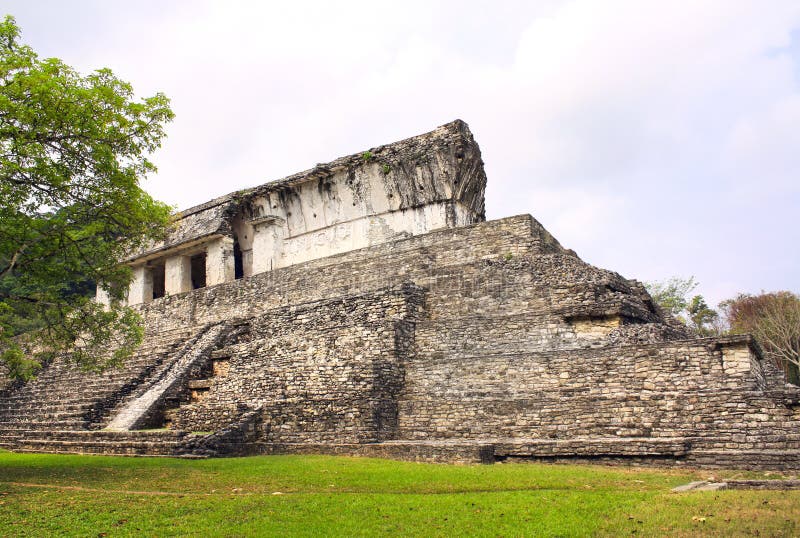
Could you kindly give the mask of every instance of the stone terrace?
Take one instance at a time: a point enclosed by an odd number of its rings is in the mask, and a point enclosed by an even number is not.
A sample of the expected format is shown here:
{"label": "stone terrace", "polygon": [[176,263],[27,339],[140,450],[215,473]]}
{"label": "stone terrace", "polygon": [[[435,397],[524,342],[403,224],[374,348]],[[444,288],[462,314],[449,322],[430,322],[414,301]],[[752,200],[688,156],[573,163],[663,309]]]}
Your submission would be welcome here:
{"label": "stone terrace", "polygon": [[[4,397],[4,438],[13,448],[31,450],[212,455],[222,453],[328,452],[411,458],[475,461],[515,458],[554,460],[581,459],[683,462],[709,466],[722,464],[769,468],[798,466],[798,391],[783,383],[776,368],[760,359],[748,339],[696,339],[661,314],[638,283],[590,266],[559,246],[533,218],[522,216],[418,236],[158,300],[140,307],[148,328],[145,352],[120,371],[86,375],[56,362],[36,380]],[[205,364],[184,372],[172,395],[166,392],[142,413],[142,425],[174,428],[152,432],[63,432],[98,429],[178,363],[181,347],[191,346],[208,327],[234,319],[236,327],[203,353]],[[190,431],[226,432],[225,442],[213,441]],[[77,389],[64,394],[64,382]]]}

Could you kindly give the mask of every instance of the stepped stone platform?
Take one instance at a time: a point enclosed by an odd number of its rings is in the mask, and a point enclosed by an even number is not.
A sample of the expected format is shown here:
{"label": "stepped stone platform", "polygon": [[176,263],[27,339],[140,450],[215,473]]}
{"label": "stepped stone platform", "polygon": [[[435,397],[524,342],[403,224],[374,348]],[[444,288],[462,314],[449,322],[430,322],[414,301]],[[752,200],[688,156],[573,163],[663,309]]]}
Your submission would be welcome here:
{"label": "stepped stone platform", "polygon": [[484,174],[479,150],[464,122],[454,122],[425,135],[363,152],[262,187],[223,197],[180,214],[176,230],[165,242],[128,259],[137,275],[128,301],[145,319],[146,336],[139,353],[121,368],[98,374],[81,372],[61,358],[46,367],[34,382],[7,385],[0,395],[0,447],[28,451],[198,457],[252,454],[309,453],[345,454],[426,461],[590,461],[768,469],[800,469],[800,388],[788,384],[749,336],[699,338],[658,308],[640,283],[583,262],[527,214],[488,222],[483,219]]}

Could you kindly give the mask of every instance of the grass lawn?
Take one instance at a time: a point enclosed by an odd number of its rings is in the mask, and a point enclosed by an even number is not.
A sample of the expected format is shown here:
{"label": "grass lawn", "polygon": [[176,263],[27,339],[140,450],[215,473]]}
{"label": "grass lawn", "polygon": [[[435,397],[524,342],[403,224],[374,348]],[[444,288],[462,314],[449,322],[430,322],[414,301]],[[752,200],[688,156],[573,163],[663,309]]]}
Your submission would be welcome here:
{"label": "grass lawn", "polygon": [[693,480],[755,477],[763,477],[765,473],[723,472],[570,465],[513,464],[482,466],[420,464],[370,459],[316,456],[276,456],[206,460],[17,454],[0,451],[0,536],[348,536],[576,536],[597,535],[674,536],[719,535],[800,536],[800,491],[732,491],[671,493],[670,488]]}

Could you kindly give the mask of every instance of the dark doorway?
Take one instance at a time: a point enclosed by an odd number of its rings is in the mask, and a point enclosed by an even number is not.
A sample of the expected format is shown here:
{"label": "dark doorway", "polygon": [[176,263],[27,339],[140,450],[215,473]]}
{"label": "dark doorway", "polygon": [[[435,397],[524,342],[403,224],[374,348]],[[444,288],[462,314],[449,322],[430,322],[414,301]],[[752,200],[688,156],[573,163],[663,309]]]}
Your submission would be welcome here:
{"label": "dark doorway", "polygon": [[194,289],[202,288],[206,286],[206,253],[203,253],[190,257],[191,266],[191,277],[193,290]]}
{"label": "dark doorway", "polygon": [[157,299],[165,296],[165,266],[163,265],[156,265],[151,268],[153,287],[153,299]]}
{"label": "dark doorway", "polygon": [[235,240],[233,249],[234,255],[235,279],[239,279],[243,278],[244,274],[243,267],[243,263],[242,252],[238,240]]}

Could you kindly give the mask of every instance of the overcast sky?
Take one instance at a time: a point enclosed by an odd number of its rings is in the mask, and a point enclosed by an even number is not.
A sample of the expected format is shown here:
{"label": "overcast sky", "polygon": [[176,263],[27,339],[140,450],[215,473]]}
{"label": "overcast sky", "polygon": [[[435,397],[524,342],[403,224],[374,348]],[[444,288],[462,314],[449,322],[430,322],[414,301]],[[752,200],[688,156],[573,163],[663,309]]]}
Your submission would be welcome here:
{"label": "overcast sky", "polygon": [[481,147],[488,177],[486,207],[490,220],[528,212],[588,262],[643,281],[694,275],[712,304],[740,292],[800,289],[800,0],[630,1],[352,2],[139,1],[135,2],[4,0],[0,7],[17,18],[25,41],[45,57],[56,56],[84,72],[105,66],[133,84],[139,96],[166,92],[177,115],[162,150],[153,157],[160,171],[144,183],[148,192],[181,209],[237,189],[257,185],[345,155],[427,131],[456,118],[466,120]]}

